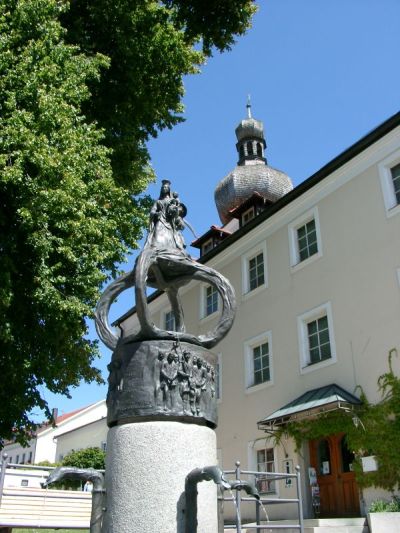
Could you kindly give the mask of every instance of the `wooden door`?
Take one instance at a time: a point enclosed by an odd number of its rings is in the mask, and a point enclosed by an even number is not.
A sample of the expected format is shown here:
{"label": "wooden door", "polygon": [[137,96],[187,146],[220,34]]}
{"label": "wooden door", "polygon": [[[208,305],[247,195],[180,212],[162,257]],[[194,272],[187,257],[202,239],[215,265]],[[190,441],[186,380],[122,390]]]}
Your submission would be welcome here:
{"label": "wooden door", "polygon": [[359,506],[359,495],[354,473],[352,470],[352,463],[354,459],[354,454],[348,449],[344,434],[337,434],[309,442],[310,456],[310,465],[316,469],[317,477],[317,481],[320,488],[320,517],[335,517],[358,516],[360,511]]}

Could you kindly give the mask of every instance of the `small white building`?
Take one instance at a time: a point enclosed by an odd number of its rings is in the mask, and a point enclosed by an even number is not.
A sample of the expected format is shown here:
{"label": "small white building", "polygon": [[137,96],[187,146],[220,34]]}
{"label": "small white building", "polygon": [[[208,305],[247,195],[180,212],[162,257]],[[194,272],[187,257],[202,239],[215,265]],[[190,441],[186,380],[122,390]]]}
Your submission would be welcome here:
{"label": "small white building", "polygon": [[[1,454],[7,453],[8,457],[8,463],[21,464],[36,464],[46,461],[53,463],[61,460],[69,451],[94,446],[104,447],[104,443],[106,440],[107,428],[106,421],[107,411],[105,399],[88,406],[55,417],[55,427],[49,423],[41,426],[29,443],[28,447],[22,447],[19,443],[13,442],[6,442]],[[88,438],[88,445],[85,440],[88,434],[87,427],[97,423],[102,427],[101,436],[96,441],[92,438]],[[66,445],[64,435],[69,434],[74,431],[73,438],[68,437]],[[84,433],[84,438],[81,438],[80,430]]]}

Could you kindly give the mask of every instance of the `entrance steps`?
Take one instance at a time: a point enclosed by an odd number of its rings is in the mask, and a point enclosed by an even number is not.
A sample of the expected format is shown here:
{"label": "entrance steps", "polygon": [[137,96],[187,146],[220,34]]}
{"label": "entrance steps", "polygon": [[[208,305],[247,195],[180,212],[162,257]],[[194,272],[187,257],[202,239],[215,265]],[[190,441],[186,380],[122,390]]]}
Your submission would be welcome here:
{"label": "entrance steps", "polygon": [[[312,519],[304,519],[304,533],[370,533],[367,520],[364,516],[360,518]],[[273,533],[281,531],[285,533],[298,533],[299,529],[290,528],[289,526],[297,522],[293,520],[282,520],[280,521],[271,521],[270,525],[278,525],[282,527],[278,528],[273,528],[269,529],[267,523],[265,523],[265,529],[256,529],[251,526],[255,524],[242,525],[242,533]],[[233,530],[225,530],[226,533]]]}

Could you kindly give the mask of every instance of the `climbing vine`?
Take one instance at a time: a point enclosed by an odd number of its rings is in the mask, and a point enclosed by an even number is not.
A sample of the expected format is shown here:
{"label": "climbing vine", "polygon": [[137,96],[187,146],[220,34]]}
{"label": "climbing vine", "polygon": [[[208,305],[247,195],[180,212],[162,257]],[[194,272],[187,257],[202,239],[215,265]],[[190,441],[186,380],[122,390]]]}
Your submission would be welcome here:
{"label": "climbing vine", "polygon": [[[392,364],[393,356],[398,356],[397,349],[391,349],[388,356],[388,371],[379,377],[377,383],[378,389],[381,394],[381,401],[375,404],[369,403],[365,394],[360,386],[360,396],[361,404],[352,411],[336,411],[324,414],[307,420],[290,422],[274,431],[273,438],[277,445],[284,437],[290,437],[294,439],[298,452],[303,441],[317,439],[336,433],[346,433],[347,447],[355,452],[356,458],[353,464],[357,482],[361,488],[372,486],[379,487],[392,491],[400,484],[400,455],[399,451],[400,435],[400,378],[395,375]],[[367,455],[374,455],[378,463],[378,470],[373,472],[363,472],[361,465],[361,458]]]}

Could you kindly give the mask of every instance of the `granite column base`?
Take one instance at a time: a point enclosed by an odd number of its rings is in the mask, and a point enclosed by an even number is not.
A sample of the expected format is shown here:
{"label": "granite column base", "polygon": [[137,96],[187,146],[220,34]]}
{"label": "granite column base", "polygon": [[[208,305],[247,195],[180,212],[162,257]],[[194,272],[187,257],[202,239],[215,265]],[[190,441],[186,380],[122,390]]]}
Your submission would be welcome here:
{"label": "granite column base", "polygon": [[[216,437],[213,430],[205,426],[169,421],[150,421],[123,424],[109,429],[107,444],[107,465],[106,472],[107,506],[103,526],[103,533],[185,533],[185,478],[193,469],[216,464]],[[212,481],[205,481],[198,484],[198,533],[218,533],[217,515],[217,487]]]}

